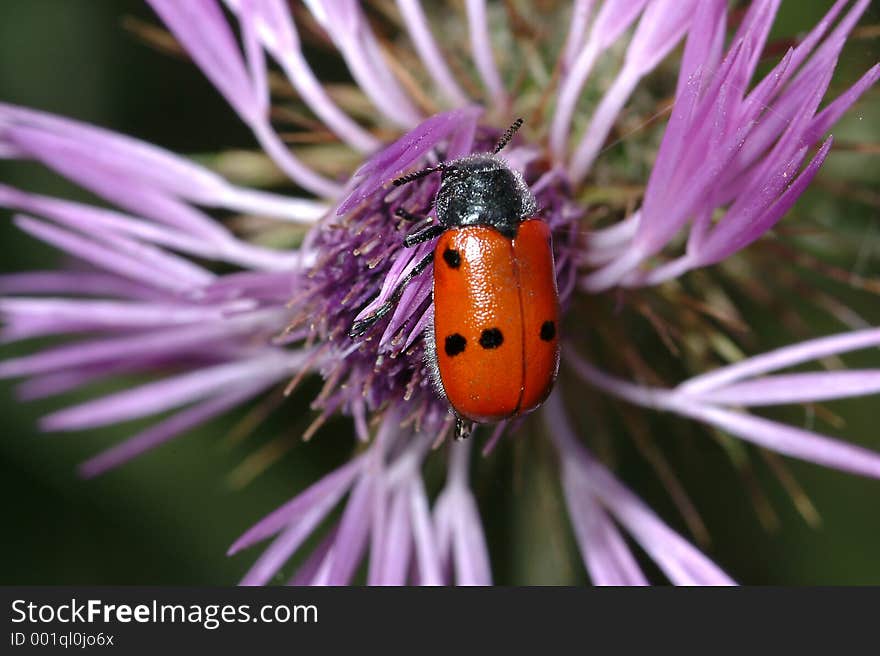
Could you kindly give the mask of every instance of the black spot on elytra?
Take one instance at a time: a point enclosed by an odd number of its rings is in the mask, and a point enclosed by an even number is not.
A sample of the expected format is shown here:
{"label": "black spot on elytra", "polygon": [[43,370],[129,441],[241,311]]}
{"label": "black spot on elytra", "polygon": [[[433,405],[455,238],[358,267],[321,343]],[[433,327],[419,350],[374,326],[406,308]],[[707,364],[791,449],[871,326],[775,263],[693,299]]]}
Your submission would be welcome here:
{"label": "black spot on elytra", "polygon": [[541,340],[546,341],[550,341],[554,338],[556,334],[556,330],[555,325],[553,321],[545,321],[542,325],[540,331],[540,336]]}
{"label": "black spot on elytra", "polygon": [[467,342],[466,338],[458,333],[454,333],[445,337],[445,342],[444,346],[445,352],[450,357],[455,356],[463,352],[465,349]]}
{"label": "black spot on elytra", "polygon": [[498,347],[502,344],[504,340],[502,332],[497,328],[492,328],[490,329],[483,330],[479,341],[480,345],[485,349],[493,349]]}
{"label": "black spot on elytra", "polygon": [[449,267],[453,269],[459,269],[461,262],[461,257],[459,251],[454,249],[446,248],[443,254],[443,258]]}

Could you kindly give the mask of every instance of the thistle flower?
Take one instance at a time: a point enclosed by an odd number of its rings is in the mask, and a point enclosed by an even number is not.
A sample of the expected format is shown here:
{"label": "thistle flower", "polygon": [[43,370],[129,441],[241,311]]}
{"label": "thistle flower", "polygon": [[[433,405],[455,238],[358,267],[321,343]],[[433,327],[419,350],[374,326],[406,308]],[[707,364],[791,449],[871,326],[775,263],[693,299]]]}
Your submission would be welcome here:
{"label": "thistle flower", "polygon": [[[231,546],[232,553],[273,537],[242,582],[257,585],[274,580],[312,535],[321,538],[290,579],[293,584],[349,584],[368,554],[367,583],[488,584],[492,579],[489,553],[469,472],[477,442],[485,454],[531,425],[555,452],[567,513],[588,574],[596,584],[643,584],[649,582],[621,528],[675,584],[729,584],[733,579],[637,498],[591,450],[581,405],[589,404],[591,425],[608,421],[599,393],[642,409],[679,415],[768,450],[860,475],[880,478],[880,456],[852,444],[754,414],[749,409],[868,395],[880,392],[880,371],[844,369],[786,372],[788,368],[880,345],[880,329],[863,325],[845,305],[816,292],[810,299],[857,329],[801,342],[749,358],[739,358],[743,322],[726,289],[735,287],[760,300],[760,267],[749,260],[809,185],[831,150],[829,130],[880,75],[877,65],[838,97],[825,101],[838,56],[869,1],[837,0],[822,20],[763,76],[757,75],[780,0],[755,0],[742,15],[731,16],[725,0],[578,0],[541,19],[548,34],[568,25],[564,42],[531,34],[521,47],[495,28],[497,6],[466,0],[462,28],[431,24],[419,0],[396,0],[377,9],[393,22],[380,32],[371,9],[353,1],[309,0],[292,8],[280,0],[212,0],[147,0],[158,17],[251,131],[262,150],[302,193],[301,197],[240,186],[199,164],[138,140],[30,109],[0,104],[0,155],[38,161],[107,201],[113,209],[42,196],[0,185],[0,204],[14,211],[17,227],[77,259],[77,268],[6,275],[0,281],[5,340],[71,335],[77,340],[0,363],[2,377],[23,377],[22,398],[45,398],[124,374],[144,374],[147,382],[51,413],[41,424],[48,431],[84,430],[167,413],[150,427],[83,464],[82,474],[93,477],[253,399],[289,394],[306,375],[324,379],[307,439],[333,414],[350,416],[356,438],[352,458],[261,520]],[[503,424],[463,442],[449,441],[452,415],[432,388],[424,360],[424,330],[432,318],[430,270],[415,277],[389,314],[361,339],[347,338],[352,324],[376,311],[433,245],[403,248],[407,214],[430,214],[439,181],[431,175],[399,188],[389,181],[419,167],[489,149],[515,114],[527,117],[526,129],[505,152],[505,160],[524,177],[553,233],[560,297],[570,318],[589,310],[593,329],[571,319],[564,324],[561,382],[536,417]],[[625,164],[601,163],[617,126],[645,108],[638,84],[683,44],[670,118],[644,130],[662,136],[643,191],[623,200],[602,194],[603,181],[626,180]],[[329,135],[364,161],[346,174],[328,175],[287,146],[274,128],[271,91],[282,77]],[[236,234],[208,211],[232,212],[308,228],[296,248],[272,248]],[[312,69],[303,47],[304,30],[318,33],[336,48],[355,85],[348,95],[331,92]],[[692,503],[656,448],[646,449],[695,535],[702,527]],[[671,353],[649,363],[634,335],[647,320]],[[436,491],[425,468],[446,464],[445,482]],[[585,93],[599,98],[592,111],[580,111]],[[796,277],[780,272],[780,284],[799,285]],[[500,58],[501,45],[525,59]]]}

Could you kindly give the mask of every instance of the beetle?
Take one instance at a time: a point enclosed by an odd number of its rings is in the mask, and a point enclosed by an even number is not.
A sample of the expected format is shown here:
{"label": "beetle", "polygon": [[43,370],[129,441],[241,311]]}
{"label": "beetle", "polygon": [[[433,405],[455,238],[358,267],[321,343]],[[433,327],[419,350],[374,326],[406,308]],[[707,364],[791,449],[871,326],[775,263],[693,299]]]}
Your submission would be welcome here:
{"label": "beetle", "polygon": [[[432,252],[419,262],[398,284],[385,303],[368,316],[354,322],[349,336],[357,338],[395,307],[407,284],[433,263],[434,321],[426,330],[426,358],[437,393],[446,398],[456,418],[456,439],[467,438],[474,424],[496,422],[525,414],[537,408],[549,395],[559,368],[559,302],[550,230],[537,213],[536,202],[524,179],[498,155],[523,122],[519,118],[504,134],[492,152],[469,155],[402,176],[392,182],[397,187],[439,171],[443,176],[434,202],[437,222],[404,238],[404,246],[410,247],[439,237]],[[424,219],[400,209],[397,214],[412,221]]]}

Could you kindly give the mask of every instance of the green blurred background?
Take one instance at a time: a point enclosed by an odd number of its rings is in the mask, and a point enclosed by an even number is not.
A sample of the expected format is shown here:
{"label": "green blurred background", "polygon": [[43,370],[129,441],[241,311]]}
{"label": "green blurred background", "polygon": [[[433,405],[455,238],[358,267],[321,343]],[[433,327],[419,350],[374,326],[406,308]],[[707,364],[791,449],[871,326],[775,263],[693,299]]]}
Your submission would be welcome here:
{"label": "green blurred background", "polygon": [[[0,583],[159,584],[227,584],[236,582],[256,556],[255,549],[228,559],[224,550],[244,529],[348,454],[350,429],[345,419],[332,422],[310,445],[296,443],[307,409],[293,401],[252,437],[238,444],[227,439],[232,416],[170,443],[94,481],[82,481],[74,474],[77,463],[140,428],[137,424],[80,434],[43,435],[36,430],[37,418],[59,406],[59,401],[16,403],[11,383],[1,382],[0,403],[3,425],[0,443],[0,489],[4,528],[0,546]],[[186,153],[208,152],[222,146],[252,147],[250,135],[194,67],[146,47],[122,27],[123,16],[151,17],[139,0],[4,0],[0,5],[0,100],[36,107],[102,125]],[[819,529],[807,527],[766,467],[755,471],[780,519],[777,531],[762,528],[748,495],[720,448],[687,422],[652,416],[652,430],[669,445],[669,454],[707,523],[713,540],[706,550],[737,579],[747,583],[880,583],[880,483],[791,461],[791,468],[818,508],[824,520]],[[565,527],[547,518],[546,505],[559,503],[545,451],[535,445],[495,451],[490,461],[477,464],[481,508],[489,531],[498,582],[539,583],[586,580]],[[874,193],[861,200],[816,188],[795,209],[838,219],[843,229],[866,237],[861,273],[878,274],[878,156],[841,151],[832,153],[821,176],[831,173]],[[59,259],[55,252],[13,230],[5,211],[0,214],[0,272],[47,268]],[[624,447],[619,460],[622,476],[677,529],[682,525],[647,466]],[[286,458],[241,490],[231,483],[230,473],[258,446],[286,435],[293,446]],[[836,434],[879,450],[876,398],[832,405],[848,422]],[[0,181],[77,199],[86,196],[36,165],[0,162]],[[880,101],[876,88],[834,133],[839,138],[877,144]],[[819,0],[784,0],[774,34],[793,35],[812,25],[830,3]],[[848,46],[834,89],[850,83],[880,58],[878,38],[861,38]],[[880,324],[877,298],[853,293],[847,298],[875,325]],[[815,334],[841,330],[831,320],[815,315]],[[31,345],[0,346],[0,358],[27,352]],[[876,27],[880,21],[876,4],[860,25]],[[880,366],[876,352],[849,363]],[[753,317],[774,331],[772,317]],[[803,414],[790,413],[794,423],[804,422]]]}

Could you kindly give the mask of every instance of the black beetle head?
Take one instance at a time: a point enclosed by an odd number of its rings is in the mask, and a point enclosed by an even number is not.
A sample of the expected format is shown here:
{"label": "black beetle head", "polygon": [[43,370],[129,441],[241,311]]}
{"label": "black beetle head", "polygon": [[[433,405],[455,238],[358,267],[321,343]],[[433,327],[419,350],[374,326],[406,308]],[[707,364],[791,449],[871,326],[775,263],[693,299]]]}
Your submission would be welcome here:
{"label": "black beetle head", "polygon": [[476,225],[486,225],[494,227],[504,234],[514,235],[519,224],[536,212],[535,200],[520,174],[510,168],[504,160],[492,154],[478,154],[454,160],[445,164],[439,190],[435,202],[437,217],[441,225],[450,227]]}

